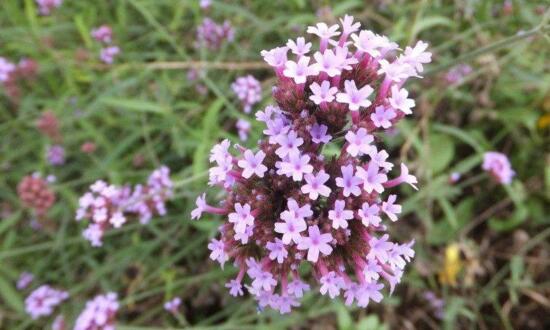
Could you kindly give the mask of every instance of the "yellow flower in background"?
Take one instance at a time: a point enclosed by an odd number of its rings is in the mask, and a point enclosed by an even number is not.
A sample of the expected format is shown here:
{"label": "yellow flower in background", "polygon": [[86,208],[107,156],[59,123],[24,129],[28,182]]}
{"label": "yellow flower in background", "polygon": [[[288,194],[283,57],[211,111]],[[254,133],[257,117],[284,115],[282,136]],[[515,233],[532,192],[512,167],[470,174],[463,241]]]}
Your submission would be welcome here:
{"label": "yellow flower in background", "polygon": [[544,114],[546,115],[542,115],[538,120],[538,125],[539,129],[543,129],[549,126],[550,126],[550,114]]}
{"label": "yellow flower in background", "polygon": [[445,284],[455,286],[457,282],[457,276],[462,268],[462,261],[460,255],[460,249],[458,244],[452,243],[447,246],[445,250],[445,255],[442,269],[439,272],[439,280],[441,284]]}

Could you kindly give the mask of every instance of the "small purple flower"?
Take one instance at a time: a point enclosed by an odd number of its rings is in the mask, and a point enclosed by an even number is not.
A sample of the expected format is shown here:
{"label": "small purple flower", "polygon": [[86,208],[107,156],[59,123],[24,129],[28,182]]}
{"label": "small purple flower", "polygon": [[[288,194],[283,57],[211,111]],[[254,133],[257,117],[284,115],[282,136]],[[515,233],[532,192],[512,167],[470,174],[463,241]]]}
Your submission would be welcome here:
{"label": "small purple flower", "polygon": [[363,270],[364,280],[370,283],[375,281],[379,279],[380,277],[380,273],[382,273],[382,268],[375,259],[367,259],[366,265],[365,266]]}
{"label": "small purple flower", "polygon": [[261,96],[262,91],[260,82],[251,75],[239,77],[231,84],[231,88],[243,106],[243,111],[246,113],[250,113],[252,106],[261,101]]}
{"label": "small purple flower", "polygon": [[309,204],[307,204],[300,206],[293,198],[289,198],[287,202],[287,206],[288,210],[283,211],[280,215],[280,218],[284,220],[297,218],[304,219],[310,217],[313,213]]}
{"label": "small purple flower", "polygon": [[378,227],[380,224],[382,220],[379,215],[380,209],[378,205],[376,204],[368,205],[370,204],[366,202],[362,204],[362,208],[358,210],[358,214],[361,219],[363,224],[367,227],[371,226]]}
{"label": "small purple flower", "polygon": [[211,252],[209,257],[213,260],[219,262],[222,266],[222,268],[224,264],[229,258],[228,254],[225,251],[225,244],[220,240],[212,239],[208,245],[208,248]]}
{"label": "small purple flower", "polygon": [[75,322],[74,330],[103,329],[101,330],[115,329],[115,320],[116,314],[120,306],[118,301],[117,294],[113,292],[109,292],[109,293],[97,296],[93,299],[87,302],[84,310],[80,313]]}
{"label": "small purple flower", "polygon": [[351,37],[354,43],[354,46],[360,51],[368,54],[373,57],[380,57],[382,49],[387,46],[387,43],[382,36],[375,34],[371,31],[365,30],[359,31],[359,35],[355,34],[352,34]]}
{"label": "small purple flower", "polygon": [[34,275],[32,273],[26,272],[22,272],[20,275],[18,281],[17,279],[16,287],[18,290],[22,290],[26,288],[34,279]]}
{"label": "small purple flower", "polygon": [[373,162],[369,162],[368,166],[366,171],[363,167],[357,167],[357,176],[363,180],[363,187],[366,192],[371,193],[373,190],[381,194],[384,190],[383,183],[387,182],[387,177],[383,172],[379,172],[379,168],[377,164]]}
{"label": "small purple flower", "polygon": [[237,296],[241,296],[244,294],[243,291],[243,287],[241,283],[237,280],[234,279],[226,283],[225,287],[229,289],[230,291],[230,295],[237,297]]}
{"label": "small purple flower", "polygon": [[310,134],[313,142],[317,144],[324,143],[324,144],[329,143],[332,138],[332,136],[328,134],[327,135],[328,127],[325,125],[321,125],[315,124],[311,127],[310,132]]}
{"label": "small purple flower", "polygon": [[389,234],[384,234],[381,238],[371,237],[369,244],[371,248],[367,256],[368,259],[373,259],[373,260],[377,259],[385,263],[388,259],[388,251],[393,247],[393,243],[388,242]]}
{"label": "small purple flower", "polygon": [[36,289],[26,298],[25,303],[25,308],[26,312],[30,315],[32,319],[36,319],[40,317],[47,316],[51,315],[56,306],[57,306],[69,297],[68,292],[60,290],[55,289],[47,285],[42,285]]}
{"label": "small purple flower", "polygon": [[230,23],[226,21],[222,24],[216,24],[213,20],[209,18],[205,18],[201,24],[197,29],[196,36],[197,40],[196,45],[198,47],[205,47],[211,50],[216,50],[220,48],[224,42],[232,42],[234,38],[235,32],[233,28]]}
{"label": "small purple flower", "polygon": [[310,286],[308,284],[297,279],[295,279],[289,283],[287,288],[288,292],[288,293],[292,294],[297,298],[299,298],[303,297],[303,293],[310,290]]}
{"label": "small purple flower", "polygon": [[331,299],[333,299],[340,294],[340,290],[345,287],[345,281],[332,270],[325,275],[320,278],[320,285],[321,283],[320,292],[322,295],[326,295],[328,293]]}
{"label": "small purple flower", "polygon": [[387,201],[382,203],[382,205],[381,210],[394,222],[398,220],[397,214],[401,213],[402,208],[401,205],[395,203],[397,196],[393,194],[389,195]]}
{"label": "small purple flower", "polygon": [[317,62],[311,66],[318,72],[323,72],[330,77],[335,77],[341,73],[341,67],[342,59],[336,56],[332,50],[327,50],[323,53],[319,52],[315,52],[314,57]]}
{"label": "small purple flower", "polygon": [[512,179],[515,175],[515,171],[513,170],[509,161],[506,155],[498,152],[485,152],[482,167],[483,169],[491,174],[496,181],[502,184],[511,184]]}
{"label": "small purple flower", "polygon": [[36,0],[36,2],[39,7],[39,13],[42,15],[49,15],[53,9],[57,8],[61,6],[63,2],[63,0]]}
{"label": "small purple flower", "polygon": [[432,54],[426,51],[429,45],[422,41],[418,41],[416,45],[412,48],[409,46],[406,47],[400,60],[412,66],[418,72],[423,72],[423,64],[430,63]]}
{"label": "small purple flower", "polygon": [[249,121],[243,119],[239,119],[236,123],[236,129],[237,127],[239,137],[241,141],[245,141],[248,139],[248,135],[250,131],[251,127],[251,125]]}
{"label": "small purple flower", "polygon": [[203,9],[207,9],[211,6],[211,2],[213,1],[210,0],[200,0],[199,3],[200,8]]}
{"label": "small purple flower", "polygon": [[299,242],[297,247],[301,250],[308,250],[307,256],[307,260],[316,263],[318,259],[320,253],[324,255],[330,255],[333,249],[328,243],[332,242],[333,236],[329,233],[325,233],[321,234],[318,226],[315,225],[308,228],[308,232],[309,236],[303,237]]}
{"label": "small purple flower", "polygon": [[392,126],[391,120],[395,118],[397,116],[396,115],[395,111],[391,108],[386,108],[383,106],[377,106],[374,113],[372,113],[370,117],[373,123],[376,127],[381,127],[385,129],[386,129]]}
{"label": "small purple flower", "polygon": [[308,76],[316,75],[317,71],[314,66],[309,65],[310,58],[306,56],[302,56],[297,62],[291,61],[286,61],[285,68],[283,72],[284,76],[288,77],[293,79],[296,84],[304,84]]}
{"label": "small purple flower", "polygon": [[358,21],[354,23],[354,17],[349,15],[345,15],[344,18],[339,19],[342,26],[343,36],[347,36],[358,31],[361,25]]}
{"label": "small purple flower", "polygon": [[274,138],[274,141],[281,146],[276,150],[276,154],[283,160],[287,155],[295,154],[299,154],[299,146],[303,145],[304,140],[298,136],[296,132],[291,130],[288,134],[281,134]]}
{"label": "small purple flower", "polygon": [[6,59],[2,57],[0,57],[0,82],[4,82],[8,80],[11,73],[15,71],[16,67],[16,65],[10,62]]}
{"label": "small purple flower", "polygon": [[261,178],[263,177],[265,172],[267,171],[267,167],[264,165],[262,163],[265,157],[265,153],[260,150],[254,155],[252,151],[246,150],[244,153],[244,158],[238,161],[238,166],[243,168],[242,176],[245,178],[249,178],[254,174]]}
{"label": "small purple flower", "polygon": [[251,286],[258,290],[261,289],[266,291],[270,291],[277,283],[274,279],[272,274],[268,272],[264,271],[261,271],[254,279]]}
{"label": "small purple flower", "polygon": [[101,49],[100,54],[100,58],[104,63],[109,64],[109,65],[113,63],[115,58],[120,52],[120,48],[117,46],[109,46],[111,47],[106,47]]}
{"label": "small purple flower", "polygon": [[355,132],[351,131],[351,130],[346,133],[345,138],[348,143],[346,151],[353,157],[360,156],[364,154],[369,154],[373,151],[375,147],[371,144],[374,140],[373,136],[368,134],[366,128],[360,128]]}
{"label": "small purple flower", "polygon": [[240,203],[236,203],[234,206],[236,212],[231,213],[228,215],[229,219],[229,222],[234,224],[234,228],[236,233],[241,233],[245,232],[246,227],[253,225],[254,221],[254,217],[251,213],[251,208],[249,204],[240,205]]}
{"label": "small purple flower", "polygon": [[174,298],[164,303],[164,309],[169,312],[173,314],[176,314],[181,304],[181,298],[177,297]]}
{"label": "small purple flower", "polygon": [[282,234],[282,242],[287,245],[293,242],[297,244],[301,241],[302,237],[300,233],[306,230],[307,226],[303,218],[287,218],[283,222],[279,222],[275,223],[274,230],[276,232]]}
{"label": "small purple flower", "polygon": [[334,229],[343,228],[348,228],[348,220],[353,219],[353,210],[345,210],[345,201],[341,200],[336,200],[333,209],[328,211],[328,217],[332,222],[332,226]]}
{"label": "small purple flower", "polygon": [[378,152],[375,147],[375,149],[368,155],[371,157],[371,162],[374,162],[378,167],[383,168],[384,172],[388,172],[392,169],[394,165],[392,163],[385,161],[388,159],[389,155],[385,150],[382,150]]}
{"label": "small purple flower", "polygon": [[291,51],[291,52],[299,57],[306,55],[310,50],[312,45],[310,42],[306,43],[305,38],[301,37],[298,37],[296,41],[292,40],[289,39],[286,45]]}
{"label": "small purple flower", "polygon": [[320,39],[320,48],[321,52],[324,52],[327,46],[333,37],[340,35],[339,28],[336,24],[329,27],[326,23],[316,23],[316,26],[308,26],[306,33],[317,35]]}
{"label": "small purple flower", "polygon": [[102,42],[107,44],[111,43],[112,39],[112,30],[110,26],[106,25],[103,25],[97,28],[93,29],[92,28],[91,36],[96,40],[99,42]]}
{"label": "small purple flower", "polygon": [[52,145],[54,146],[50,146],[47,150],[47,158],[49,163],[54,166],[59,166],[64,164],[65,162],[65,152],[64,148],[60,145]]}
{"label": "small purple flower", "polygon": [[287,61],[287,59],[288,47],[277,47],[268,51],[264,50],[261,51],[261,54],[264,60],[265,61],[271,66],[279,69],[284,67]]}
{"label": "small purple flower", "polygon": [[304,177],[306,184],[301,187],[301,191],[305,194],[309,194],[309,198],[316,201],[319,195],[326,197],[330,196],[331,189],[324,184],[329,180],[330,176],[322,169],[317,175],[310,174],[306,174]]}
{"label": "small purple flower", "polygon": [[345,166],[341,166],[342,177],[336,177],[336,186],[343,188],[343,193],[344,197],[348,197],[351,195],[358,196],[361,194],[361,190],[359,186],[363,181],[362,179],[354,175],[354,169],[352,164]]}
{"label": "small purple flower", "polygon": [[272,260],[277,260],[277,262],[281,264],[288,255],[288,253],[286,249],[285,248],[283,241],[277,238],[276,238],[274,242],[268,242],[266,246],[266,247],[270,252],[268,257]]}
{"label": "small purple flower", "polygon": [[398,61],[395,61],[391,63],[386,60],[379,60],[380,68],[377,73],[380,75],[384,74],[387,81],[391,81],[397,83],[399,83],[414,75],[416,71],[410,65],[406,63],[402,63]]}
{"label": "small purple flower", "polygon": [[341,92],[336,95],[337,102],[342,103],[348,104],[349,110],[352,111],[358,111],[362,107],[367,107],[371,105],[371,101],[367,98],[372,94],[373,90],[368,84],[359,89],[356,86],[355,81],[351,80],[346,80],[344,83],[345,92]]}
{"label": "small purple flower", "polygon": [[384,286],[383,284],[375,283],[369,283],[360,288],[357,300],[357,305],[360,307],[366,307],[371,299],[376,302],[380,302],[383,298],[383,295],[379,292]]}
{"label": "small purple flower", "polygon": [[312,173],[314,167],[309,164],[310,159],[310,155],[301,155],[297,153],[290,153],[287,161],[281,162],[281,167],[277,174],[289,176],[287,177],[292,177],[294,181],[301,181],[304,174]]}
{"label": "small purple flower", "polygon": [[313,94],[310,96],[310,100],[312,100],[315,104],[319,105],[325,102],[329,103],[333,101],[337,92],[338,92],[338,88],[330,86],[330,82],[327,81],[323,81],[320,86],[317,82],[313,82],[310,86],[310,88]]}
{"label": "small purple flower", "polygon": [[400,89],[394,85],[391,89],[391,96],[389,100],[390,105],[395,109],[402,111],[405,114],[412,114],[412,109],[415,105],[415,101],[408,98],[408,92],[405,88]]}

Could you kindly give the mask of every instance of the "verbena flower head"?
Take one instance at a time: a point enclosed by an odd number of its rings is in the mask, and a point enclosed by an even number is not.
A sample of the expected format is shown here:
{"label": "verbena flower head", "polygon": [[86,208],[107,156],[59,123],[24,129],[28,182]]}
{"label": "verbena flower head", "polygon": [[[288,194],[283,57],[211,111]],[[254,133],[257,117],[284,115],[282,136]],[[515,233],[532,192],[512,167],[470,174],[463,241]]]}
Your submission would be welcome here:
{"label": "verbena flower head", "polygon": [[48,161],[51,165],[57,166],[62,165],[65,163],[65,149],[60,145],[53,145],[49,147],[48,148],[46,152],[46,157]]}
{"label": "verbena flower head", "polygon": [[111,292],[104,295],[99,295],[87,302],[85,307],[76,320],[74,330],[115,330],[115,320],[116,314],[119,308],[119,304],[116,293]]}
{"label": "verbena flower head", "polygon": [[181,304],[181,298],[177,297],[176,297],[171,300],[164,303],[164,309],[169,312],[174,314],[177,313],[179,308]]}
{"label": "verbena flower head", "polygon": [[34,210],[38,217],[43,217],[56,201],[55,193],[50,188],[47,182],[38,175],[29,175],[24,177],[18,185],[17,190],[19,198],[24,206],[28,207]]}
{"label": "verbena flower head", "polygon": [[68,292],[60,290],[55,289],[47,285],[42,285],[36,289],[26,298],[25,303],[25,308],[26,312],[30,315],[32,319],[36,319],[43,316],[48,316],[52,314],[56,306],[57,306],[62,302],[69,297]]}
{"label": "verbena flower head", "polygon": [[57,8],[61,6],[63,2],[63,0],[36,0],[36,2],[39,7],[39,13],[42,15],[49,15],[53,9]]}
{"label": "verbena flower head", "polygon": [[216,24],[213,20],[209,18],[205,18],[201,24],[197,29],[197,40],[196,47],[205,47],[211,50],[215,50],[220,48],[223,42],[233,42],[235,32],[231,24],[227,20],[222,24]]}
{"label": "verbena flower head", "polygon": [[23,290],[24,289],[33,281],[34,277],[35,276],[31,273],[27,272],[22,272],[19,277],[16,284],[16,288],[19,290]]}
{"label": "verbena flower head", "polygon": [[10,76],[10,74],[16,70],[16,65],[12,63],[3,57],[0,57],[0,82],[4,82],[8,80]]}
{"label": "verbena flower head", "polygon": [[51,330],[66,330],[68,329],[64,316],[61,314],[57,316],[52,323]]}
{"label": "verbena flower head", "polygon": [[91,35],[96,41],[108,44],[111,43],[112,39],[112,30],[110,26],[106,25],[102,25],[92,30]]}
{"label": "verbena flower head", "polygon": [[139,184],[134,187],[112,185],[100,180],[90,186],[90,191],[84,194],[79,200],[79,207],[76,214],[76,221],[87,219],[91,222],[83,233],[84,238],[91,242],[92,246],[101,246],[104,233],[111,228],[118,228],[128,221],[129,217],[138,218],[142,224],[147,224],[154,215],[166,215],[166,207],[165,203],[173,194],[173,185],[169,175],[169,169],[164,166],[152,172],[149,177],[147,183],[143,185]]}
{"label": "verbena flower head", "polygon": [[257,103],[261,100],[261,87],[260,82],[251,75],[246,75],[248,76],[239,77],[231,84],[231,88],[241,103],[243,107],[243,111],[246,113],[250,113],[253,105]]}
{"label": "verbena flower head", "polygon": [[485,171],[489,172],[492,177],[498,182],[502,184],[511,184],[512,179],[515,175],[515,172],[512,168],[509,160],[506,155],[498,152],[485,152],[482,167]]}
{"label": "verbena flower head", "polygon": [[37,129],[43,134],[55,141],[59,141],[61,137],[59,121],[57,117],[54,112],[49,110],[42,113],[36,124]]}
{"label": "verbena flower head", "polygon": [[[426,44],[420,42],[413,48],[407,47],[404,53],[397,55],[398,46],[387,38],[359,28],[350,15],[341,20],[342,26],[321,23],[308,28],[307,32],[319,38],[320,51],[312,51],[302,39],[262,53],[266,62],[274,68],[278,81],[272,90],[276,104],[258,112],[255,117],[266,125],[265,138],[258,143],[260,151],[252,151],[236,145],[234,150],[226,139],[211,150],[210,184],[219,186],[227,190],[227,198],[218,206],[209,204],[205,194],[198,197],[191,219],[199,219],[205,212],[224,216],[227,220],[220,228],[220,237],[212,240],[208,246],[211,258],[222,265],[231,259],[239,269],[238,276],[225,285],[233,296],[243,295],[245,289],[257,299],[260,308],[271,307],[285,314],[298,305],[304,292],[313,288],[332,298],[343,296],[346,303],[366,307],[370,301],[380,302],[383,296],[381,290],[388,285],[390,293],[400,281],[406,264],[414,256],[413,243],[400,244],[392,241],[386,232],[388,224],[398,220],[401,209],[395,187],[403,183],[416,187],[417,180],[402,163],[399,173],[394,173],[387,153],[380,144],[380,135],[411,111],[414,105],[403,85],[408,78],[417,77],[431,57]],[[324,153],[325,145],[340,151],[335,157]],[[311,272],[311,277],[302,275],[308,265]]]}
{"label": "verbena flower head", "polygon": [[250,122],[244,119],[239,119],[236,123],[236,129],[237,127],[239,137],[241,141],[245,141],[248,139],[248,135],[251,129],[251,125]]}
{"label": "verbena flower head", "polygon": [[115,58],[120,52],[120,48],[117,46],[111,46],[103,48],[100,51],[100,60],[107,64],[111,64],[113,63]]}

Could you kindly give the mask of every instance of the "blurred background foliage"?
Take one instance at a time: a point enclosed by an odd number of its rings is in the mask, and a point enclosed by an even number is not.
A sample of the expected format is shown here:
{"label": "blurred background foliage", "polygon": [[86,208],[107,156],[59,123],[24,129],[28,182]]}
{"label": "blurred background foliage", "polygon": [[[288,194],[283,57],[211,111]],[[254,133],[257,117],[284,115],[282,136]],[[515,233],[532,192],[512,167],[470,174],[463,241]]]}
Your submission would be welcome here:
{"label": "blurred background foliage", "polygon": [[[550,327],[549,239],[550,235],[550,98],[548,1],[433,0],[325,1],[214,1],[209,10],[201,10],[196,0],[136,0],[68,1],[49,16],[39,16],[33,0],[5,0],[0,3],[0,56],[12,59],[31,58],[39,63],[38,77],[23,89],[19,102],[12,102],[0,87],[0,197],[2,212],[0,231],[0,329],[30,329],[46,327],[52,319],[33,321],[23,313],[23,301],[28,292],[15,290],[14,283],[22,270],[34,273],[36,283],[47,283],[70,290],[73,302],[60,307],[69,320],[75,317],[89,298],[108,289],[118,292],[123,305],[118,318],[119,329],[160,329],[166,327],[197,329],[472,329],[542,329]],[[207,155],[212,145],[223,137],[238,142],[234,125],[238,118],[253,119],[241,111],[228,85],[239,75],[251,74],[261,81],[265,98],[255,111],[269,103],[274,74],[261,65],[260,51],[284,44],[288,38],[305,35],[305,28],[318,21],[333,22],[346,13],[355,16],[365,28],[387,35],[403,48],[419,39],[427,41],[434,55],[423,80],[409,85],[417,104],[414,115],[385,140],[394,159],[406,160],[420,181],[419,193],[405,187],[404,218],[391,229],[400,240],[415,238],[417,255],[402,285],[381,304],[364,309],[351,308],[316,295],[306,296],[303,306],[285,317],[270,311],[258,312],[252,299],[229,297],[223,285],[235,269],[229,266],[222,270],[207,259],[206,243],[223,219],[213,218],[197,222],[188,221],[195,197],[206,185]],[[179,188],[167,215],[144,226],[133,224],[107,234],[104,247],[94,250],[81,237],[82,225],[73,221],[78,196],[99,177],[117,184],[141,182],[159,164],[169,165]],[[39,231],[31,227],[32,216],[18,201],[16,186],[23,176],[36,171],[58,177],[54,186],[58,200]],[[49,142],[35,127],[36,120],[48,108],[60,118],[67,163],[60,167],[50,167],[43,153]],[[194,47],[196,28],[206,16],[220,23],[227,19],[236,29],[235,41],[214,52]],[[508,155],[517,174],[510,186],[496,185],[480,167],[483,153],[494,149]],[[97,60],[98,47],[90,38],[91,28],[109,23],[122,53],[113,66],[105,66]],[[163,301],[179,295],[184,301],[181,317],[176,319],[162,309]],[[253,148],[261,133],[260,124],[252,122],[251,138],[244,144]],[[98,147],[92,155],[80,152],[80,144],[92,140]],[[200,69],[198,81],[187,80],[187,68]],[[462,176],[456,183],[449,178],[455,172]],[[206,94],[197,93],[197,83],[205,88]]]}

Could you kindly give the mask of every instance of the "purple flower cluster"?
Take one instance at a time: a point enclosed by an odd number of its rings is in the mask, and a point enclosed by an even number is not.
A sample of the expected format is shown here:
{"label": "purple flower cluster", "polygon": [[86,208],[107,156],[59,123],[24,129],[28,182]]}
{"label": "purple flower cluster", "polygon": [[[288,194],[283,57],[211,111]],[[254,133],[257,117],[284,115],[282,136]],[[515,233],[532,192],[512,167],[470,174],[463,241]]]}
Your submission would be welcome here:
{"label": "purple flower cluster", "polygon": [[112,35],[113,35],[111,27],[107,25],[101,25],[91,31],[91,36],[97,41],[101,43],[110,44],[112,41]]}
{"label": "purple flower cluster", "polygon": [[248,139],[248,135],[251,129],[251,125],[249,121],[243,119],[239,119],[236,123],[236,129],[237,127],[239,137],[241,141],[245,141]]}
{"label": "purple flower cluster", "polygon": [[87,302],[84,310],[80,314],[76,320],[74,330],[115,330],[115,317],[119,308],[119,304],[116,293],[111,292],[104,295],[99,295]]}
{"label": "purple flower cluster", "polygon": [[176,297],[171,300],[166,302],[165,301],[164,308],[165,310],[173,314],[177,313],[178,310],[181,304],[181,298],[177,297]]}
{"label": "purple flower cluster", "polygon": [[5,58],[4,57],[0,57],[0,83],[4,83],[5,82],[10,78],[10,74],[16,70],[16,65],[9,61]]}
{"label": "purple flower cluster", "polygon": [[79,200],[79,207],[76,214],[76,220],[80,221],[84,219],[89,219],[90,223],[83,233],[84,237],[91,242],[92,246],[101,246],[104,233],[110,228],[118,228],[127,222],[128,216],[137,216],[142,224],[148,223],[154,214],[163,215],[166,213],[165,201],[172,196],[172,182],[169,176],[170,173],[168,168],[164,166],[152,172],[145,185],[138,184],[133,189],[129,186],[121,186],[110,185],[100,180],[91,185],[90,191],[84,194]]}
{"label": "purple flower cluster", "polygon": [[515,172],[512,168],[509,160],[506,155],[498,152],[485,152],[482,167],[485,171],[489,172],[492,177],[498,182],[502,184],[510,184],[512,180],[515,175]]}
{"label": "purple flower cluster", "polygon": [[113,63],[115,58],[120,52],[120,48],[116,45],[106,46],[112,43],[113,35],[111,27],[107,25],[102,25],[92,30],[91,35],[96,41],[105,45],[100,51],[100,60],[109,65]]}
{"label": "purple flower cluster", "polygon": [[39,13],[42,15],[49,15],[53,9],[57,8],[61,6],[63,2],[63,0],[36,0],[36,2],[39,7]]}
{"label": "purple flower cluster", "polygon": [[473,71],[472,67],[467,64],[460,64],[450,69],[445,75],[445,80],[450,84],[455,84],[460,82],[468,75]]}
{"label": "purple flower cluster", "polygon": [[24,289],[34,280],[34,276],[32,273],[26,272],[22,272],[20,275],[16,284],[16,288],[19,290],[23,290]]}
{"label": "purple flower cluster", "polygon": [[261,100],[261,95],[262,91],[260,82],[251,75],[239,77],[230,85],[233,91],[241,103],[243,107],[243,111],[246,113],[250,113],[253,105],[257,103]]}
{"label": "purple flower cluster", "polygon": [[197,42],[196,47],[205,47],[211,50],[219,49],[224,41],[231,42],[234,40],[234,29],[230,23],[226,21],[222,24],[218,24],[209,18],[205,18],[201,24],[197,29]]}
{"label": "purple flower cluster", "polygon": [[65,149],[60,145],[53,145],[49,147],[48,148],[46,152],[46,157],[49,163],[54,166],[59,166],[64,164],[65,162]]}
{"label": "purple flower cluster", "polygon": [[100,60],[107,64],[111,64],[113,63],[115,58],[120,52],[120,48],[117,46],[111,46],[103,48],[102,48],[100,52]]}
{"label": "purple flower cluster", "polygon": [[[265,61],[274,68],[278,81],[272,92],[277,105],[256,113],[256,119],[266,124],[265,139],[258,143],[260,151],[255,152],[236,145],[237,157],[230,152],[231,144],[227,139],[212,148],[209,184],[223,187],[227,192],[227,199],[218,206],[208,205],[205,193],[198,197],[191,219],[199,219],[204,212],[226,216],[228,220],[220,228],[221,237],[209,242],[210,258],[222,264],[232,259],[239,269],[238,276],[225,285],[233,296],[243,295],[245,287],[257,300],[260,308],[271,307],[283,314],[300,305],[299,300],[311,286],[300,271],[303,264],[308,264],[321,294],[333,298],[343,294],[346,303],[366,307],[370,301],[381,302],[382,279],[389,282],[390,293],[401,279],[405,266],[414,256],[413,241],[403,244],[391,242],[383,217],[396,222],[401,211],[396,192],[385,192],[405,182],[416,189],[417,178],[410,174],[406,165],[401,164],[399,175],[390,179],[389,175],[394,165],[388,161],[389,155],[379,144],[380,134],[412,111],[414,104],[403,84],[409,77],[419,77],[424,65],[432,60],[426,43],[420,41],[413,47],[408,47],[398,56],[398,45],[381,35],[365,30],[349,15],[341,19],[341,26],[322,23],[308,27],[307,32],[320,38],[320,50],[312,53],[312,43],[302,38],[262,53]],[[243,284],[246,274],[250,279],[249,284]],[[289,50],[295,56],[288,58]]]}
{"label": "purple flower cluster", "polygon": [[438,298],[432,291],[427,291],[423,294],[423,298],[428,302],[430,307],[433,311],[435,316],[439,319],[444,319],[445,315],[445,302],[442,298]]}
{"label": "purple flower cluster", "polygon": [[32,319],[36,319],[43,316],[48,316],[52,314],[55,307],[68,298],[69,296],[68,292],[60,290],[55,289],[47,285],[42,285],[36,289],[26,298],[25,303],[25,308],[26,312],[30,315]]}

